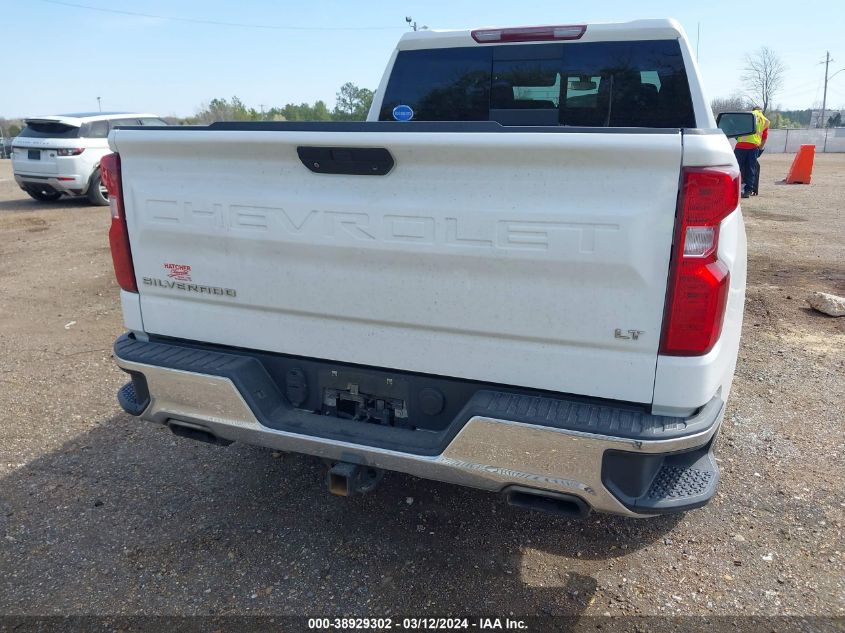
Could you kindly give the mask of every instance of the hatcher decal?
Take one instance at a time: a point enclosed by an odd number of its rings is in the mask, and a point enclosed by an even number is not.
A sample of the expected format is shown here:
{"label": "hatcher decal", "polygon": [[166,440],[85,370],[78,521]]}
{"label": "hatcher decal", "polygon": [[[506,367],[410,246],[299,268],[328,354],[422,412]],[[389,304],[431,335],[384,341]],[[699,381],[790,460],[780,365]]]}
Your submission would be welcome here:
{"label": "hatcher decal", "polygon": [[192,281],[191,272],[191,266],[187,265],[170,263],[164,263],[164,267],[168,277],[175,280],[191,282]]}

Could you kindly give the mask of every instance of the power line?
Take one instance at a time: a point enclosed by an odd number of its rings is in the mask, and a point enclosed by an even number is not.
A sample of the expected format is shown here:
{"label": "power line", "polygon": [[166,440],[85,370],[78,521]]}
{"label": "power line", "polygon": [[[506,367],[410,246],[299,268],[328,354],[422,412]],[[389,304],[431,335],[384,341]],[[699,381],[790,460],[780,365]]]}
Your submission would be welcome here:
{"label": "power line", "polygon": [[355,27],[313,27],[269,25],[229,22],[205,19],[167,16],[99,7],[57,0],[40,0],[41,2],[56,5],[99,12],[137,17],[157,19],[176,22],[243,28],[248,28],[268,30],[295,31],[355,31],[378,30],[394,30],[402,28],[389,26]]}
{"label": "power line", "polygon": [[820,72],[818,79],[814,79],[796,84],[792,86],[793,89],[802,90],[813,88],[814,89],[823,81],[823,77]]}
{"label": "power line", "polygon": [[819,91],[821,87],[821,81],[814,87],[807,87],[803,89],[795,90],[788,91],[784,93],[777,93],[779,97],[786,97],[803,95],[808,93],[815,92],[817,98]]}
{"label": "power line", "polygon": [[840,98],[845,98],[845,91],[840,90],[832,88],[829,88],[829,93],[836,96]]}
{"label": "power line", "polygon": [[814,98],[814,102],[819,100],[817,99],[822,87],[823,79],[821,76],[815,83],[815,87],[811,84],[803,83],[786,92],[785,94],[778,94],[779,97],[795,97],[801,95],[805,95],[811,92],[815,93]]}
{"label": "power line", "polygon": [[[819,79],[814,97],[813,106],[813,110],[819,101],[819,94],[822,88],[822,85],[824,81],[823,77]],[[812,122],[812,116],[811,118],[811,124]]]}

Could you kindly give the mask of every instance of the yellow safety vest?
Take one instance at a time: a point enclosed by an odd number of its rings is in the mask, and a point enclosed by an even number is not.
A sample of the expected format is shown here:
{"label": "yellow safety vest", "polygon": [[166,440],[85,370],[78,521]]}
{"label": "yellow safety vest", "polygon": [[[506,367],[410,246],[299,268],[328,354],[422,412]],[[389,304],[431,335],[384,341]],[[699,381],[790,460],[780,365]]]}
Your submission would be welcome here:
{"label": "yellow safety vest", "polygon": [[754,134],[743,136],[737,138],[737,143],[750,143],[759,147],[762,142],[762,134],[764,130],[768,129],[770,122],[760,111],[756,110],[751,112],[754,114],[756,122],[756,130]]}

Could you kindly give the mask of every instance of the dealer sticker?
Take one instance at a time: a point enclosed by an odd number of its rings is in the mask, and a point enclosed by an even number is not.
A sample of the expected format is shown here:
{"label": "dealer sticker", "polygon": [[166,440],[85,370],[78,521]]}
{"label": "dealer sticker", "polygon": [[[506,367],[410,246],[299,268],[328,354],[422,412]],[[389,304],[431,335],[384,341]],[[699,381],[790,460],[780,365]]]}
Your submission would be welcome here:
{"label": "dealer sticker", "polygon": [[397,105],[392,112],[393,118],[397,121],[409,121],[413,118],[414,114],[413,110],[410,106],[406,105]]}

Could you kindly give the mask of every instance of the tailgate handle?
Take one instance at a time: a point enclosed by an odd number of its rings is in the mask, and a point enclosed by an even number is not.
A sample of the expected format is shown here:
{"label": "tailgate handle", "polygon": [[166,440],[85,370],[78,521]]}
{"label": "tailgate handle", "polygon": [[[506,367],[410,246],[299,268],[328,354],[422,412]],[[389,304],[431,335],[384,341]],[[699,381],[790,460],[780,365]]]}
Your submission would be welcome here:
{"label": "tailgate handle", "polygon": [[296,151],[302,163],[312,172],[325,174],[366,175],[380,176],[389,173],[395,164],[392,156],[386,148],[325,147],[299,146]]}

